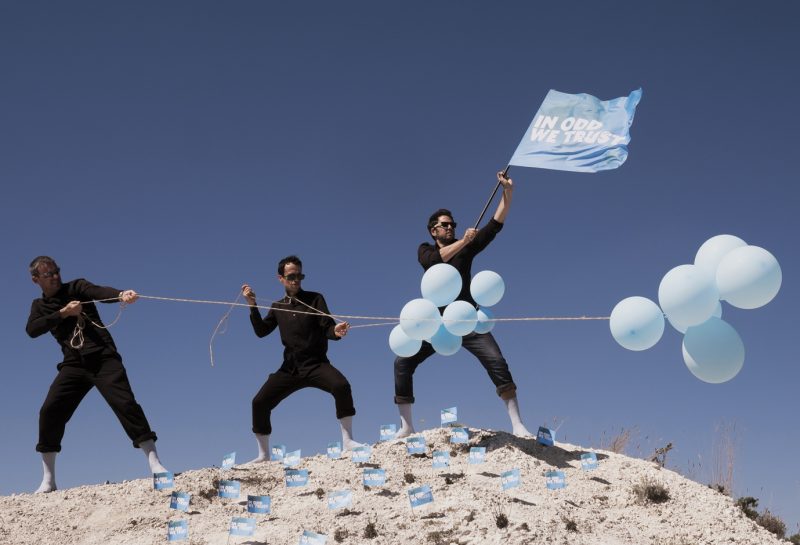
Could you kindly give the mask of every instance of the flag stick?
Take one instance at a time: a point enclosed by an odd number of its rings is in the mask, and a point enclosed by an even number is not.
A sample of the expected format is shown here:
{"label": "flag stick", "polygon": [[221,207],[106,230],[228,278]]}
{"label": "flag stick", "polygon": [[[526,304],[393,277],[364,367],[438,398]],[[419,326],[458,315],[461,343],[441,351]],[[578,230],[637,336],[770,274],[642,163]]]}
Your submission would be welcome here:
{"label": "flag stick", "polygon": [[[488,208],[495,196],[497,191],[501,185],[499,180],[477,221],[474,228],[477,229],[480,223]],[[507,165],[507,166],[503,172],[503,177],[506,177],[511,165]]]}

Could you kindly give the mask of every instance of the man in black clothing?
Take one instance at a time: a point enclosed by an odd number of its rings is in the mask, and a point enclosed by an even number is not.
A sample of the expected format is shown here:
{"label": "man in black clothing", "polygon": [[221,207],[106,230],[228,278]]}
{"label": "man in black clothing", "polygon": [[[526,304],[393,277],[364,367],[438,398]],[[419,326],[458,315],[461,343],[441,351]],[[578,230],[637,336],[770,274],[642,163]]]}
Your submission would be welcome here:
{"label": "man in black clothing", "polygon": [[[428,230],[435,244],[422,243],[418,251],[418,261],[425,270],[439,263],[448,263],[459,271],[462,281],[462,290],[456,299],[466,301],[477,307],[470,293],[472,259],[492,241],[502,228],[512,199],[513,181],[498,171],[497,178],[503,187],[502,198],[492,219],[480,230],[469,228],[462,239],[455,239],[456,225],[449,210],[439,209],[430,216]],[[513,433],[518,436],[527,437],[531,435],[524,425],[520,417],[515,385],[506,362],[493,336],[489,333],[481,334],[473,332],[463,337],[462,346],[478,358],[496,387],[496,392],[504,401],[512,423]],[[397,357],[394,363],[395,387],[395,402],[398,406],[401,419],[401,427],[395,436],[400,439],[414,433],[411,407],[414,402],[413,389],[413,375],[417,367],[435,352],[430,343],[424,341],[418,353],[410,357]]]}
{"label": "man in black clothing", "polygon": [[59,267],[51,257],[39,256],[30,263],[31,280],[42,289],[42,297],[33,300],[26,330],[33,339],[50,331],[61,347],[65,359],[57,365],[58,373],[51,386],[40,412],[39,423],[39,441],[35,449],[42,454],[44,478],[36,493],[56,491],[55,472],[55,457],[60,450],[66,424],[86,394],[95,386],[109,404],[136,448],[141,448],[147,456],[151,472],[155,473],[167,471],[159,461],[155,446],[156,435],[151,429],[140,405],[136,402],[114,341],[102,322],[93,301],[133,303],[139,298],[135,291],[98,286],[81,278],[62,284]]}
{"label": "man in black clothing", "polygon": [[265,462],[270,459],[269,446],[269,437],[272,431],[271,412],[279,403],[291,394],[305,387],[314,387],[332,394],[335,400],[336,414],[341,426],[343,450],[348,450],[361,445],[352,439],[352,417],[355,413],[350,385],[346,378],[327,359],[328,340],[338,340],[346,335],[349,327],[347,322],[335,323],[331,317],[324,298],[321,294],[303,290],[300,285],[305,276],[302,272],[302,263],[297,256],[288,256],[280,261],[278,267],[278,279],[285,289],[286,296],[279,301],[273,302],[267,316],[263,319],[256,305],[256,295],[247,283],[242,286],[242,294],[251,306],[250,318],[255,334],[259,337],[267,337],[277,326],[284,348],[283,364],[276,372],[272,373],[252,401],[252,428],[258,443],[258,456],[250,462]]}

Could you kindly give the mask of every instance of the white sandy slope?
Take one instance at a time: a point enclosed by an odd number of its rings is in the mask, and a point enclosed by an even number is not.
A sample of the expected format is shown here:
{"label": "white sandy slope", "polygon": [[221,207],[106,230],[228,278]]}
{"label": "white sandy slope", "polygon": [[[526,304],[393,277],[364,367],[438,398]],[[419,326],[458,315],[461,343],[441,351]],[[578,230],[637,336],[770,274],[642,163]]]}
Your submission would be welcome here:
{"label": "white sandy slope", "polygon": [[[765,545],[784,543],[745,517],[730,498],[650,462],[596,449],[600,466],[594,471],[582,471],[579,457],[586,450],[561,442],[550,448],[500,432],[471,429],[469,445],[449,445],[449,430],[436,429],[423,432],[429,449],[426,455],[409,456],[402,441],[375,444],[369,464],[355,464],[347,457],[333,461],[322,455],[303,458],[300,467],[311,472],[308,487],[286,488],[280,462],[240,466],[224,473],[217,467],[177,474],[173,490],[191,493],[191,505],[188,514],[169,509],[170,490],[154,491],[151,479],[73,488],[43,495],[24,494],[0,498],[0,543],[4,545],[143,545],[167,543],[167,520],[188,519],[189,539],[180,542],[194,545],[234,543],[296,545],[304,529],[327,535],[327,545],[343,544],[461,544],[690,545],[720,544]],[[672,499],[662,504],[638,503],[631,490],[645,476],[667,487]],[[231,517],[256,517],[257,527],[253,538],[227,536]],[[431,485],[435,503],[411,511],[407,490],[423,484]],[[353,506],[348,510],[329,511],[326,493],[345,489],[353,491]],[[268,515],[247,515],[246,494],[271,496],[272,512]],[[384,467],[388,478],[385,487],[366,489],[362,484],[363,467]],[[218,498],[216,484],[220,478],[241,481],[240,500]],[[514,468],[521,469],[521,487],[503,493],[499,474]],[[544,472],[554,469],[565,471],[567,487],[560,490],[547,490]],[[432,450],[451,450],[450,469],[432,469]],[[487,446],[486,463],[468,466],[469,446]],[[495,514],[505,513],[510,525],[498,529]],[[363,536],[369,521],[374,521],[378,537]],[[405,474],[413,474],[415,483],[407,484]],[[568,520],[576,524],[568,530]]]}

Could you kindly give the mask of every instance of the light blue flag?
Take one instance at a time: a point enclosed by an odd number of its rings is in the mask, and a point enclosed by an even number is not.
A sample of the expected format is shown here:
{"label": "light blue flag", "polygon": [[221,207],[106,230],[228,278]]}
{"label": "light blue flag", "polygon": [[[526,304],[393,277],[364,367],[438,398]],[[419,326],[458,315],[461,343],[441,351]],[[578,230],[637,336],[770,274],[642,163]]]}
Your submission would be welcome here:
{"label": "light blue flag", "polygon": [[182,520],[168,521],[168,541],[179,541],[184,540],[188,538],[188,521],[181,519]]}
{"label": "light blue flag", "polygon": [[236,517],[232,517],[229,528],[229,535],[238,536],[253,536],[256,528],[256,520],[252,518]]}
{"label": "light blue flag", "polygon": [[570,94],[550,90],[512,157],[508,165],[580,172],[595,172],[617,168],[625,162],[628,154],[627,145],[630,141],[629,129],[633,121],[635,110],[641,98],[642,90],[638,88],[628,96],[605,101],[584,93]]}

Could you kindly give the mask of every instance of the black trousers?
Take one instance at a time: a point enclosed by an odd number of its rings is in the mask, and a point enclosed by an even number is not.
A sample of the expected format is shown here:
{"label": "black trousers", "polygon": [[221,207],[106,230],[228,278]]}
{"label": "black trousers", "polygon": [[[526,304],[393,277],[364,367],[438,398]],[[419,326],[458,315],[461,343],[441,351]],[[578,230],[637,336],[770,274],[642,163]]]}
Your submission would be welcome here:
{"label": "black trousers", "polygon": [[268,435],[272,434],[271,417],[271,412],[283,400],[296,391],[308,387],[317,388],[333,395],[335,402],[337,419],[355,415],[356,411],[353,402],[350,384],[341,372],[329,363],[322,363],[312,369],[296,374],[281,370],[271,374],[252,401],[252,431],[257,434]]}
{"label": "black trousers", "polygon": [[[474,355],[484,367],[495,386],[497,394],[503,399],[509,399],[515,397],[517,388],[513,381],[508,365],[491,333],[480,334],[476,333],[470,333],[462,338],[462,346]],[[418,366],[436,352],[429,342],[423,342],[419,351],[413,356],[396,358],[394,364],[395,388],[395,403],[400,404],[414,403],[413,386],[413,375]]]}
{"label": "black trousers", "polygon": [[141,442],[157,439],[156,434],[151,430],[142,408],[136,401],[118,353],[100,352],[83,357],[81,363],[62,365],[51,386],[39,414],[39,441],[36,447],[37,452],[60,452],[66,425],[81,401],[92,387],[96,387],[116,415],[136,449]]}

